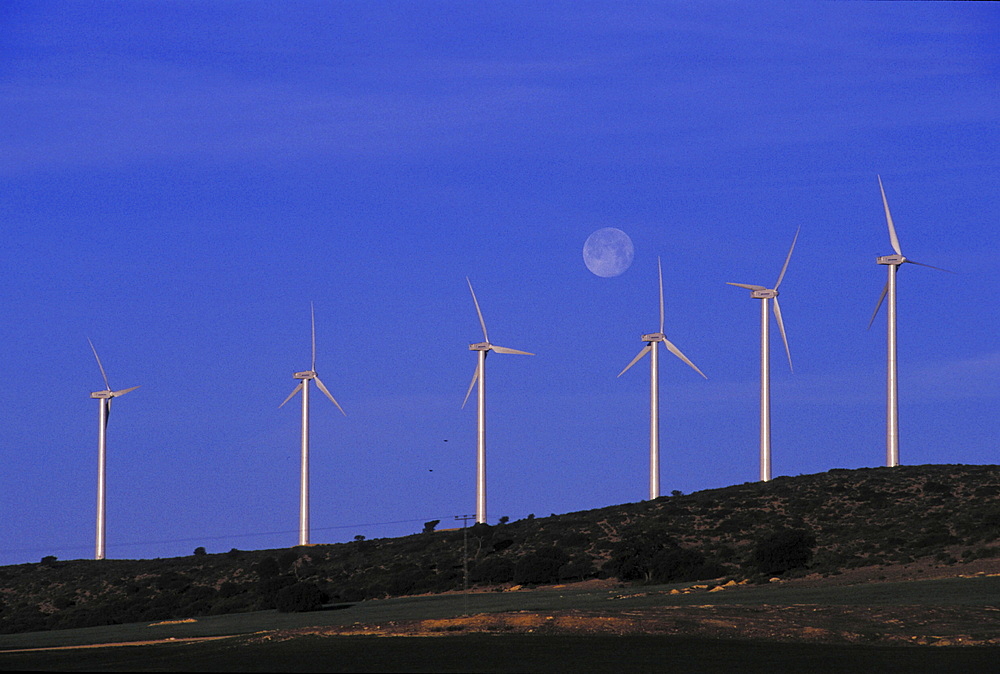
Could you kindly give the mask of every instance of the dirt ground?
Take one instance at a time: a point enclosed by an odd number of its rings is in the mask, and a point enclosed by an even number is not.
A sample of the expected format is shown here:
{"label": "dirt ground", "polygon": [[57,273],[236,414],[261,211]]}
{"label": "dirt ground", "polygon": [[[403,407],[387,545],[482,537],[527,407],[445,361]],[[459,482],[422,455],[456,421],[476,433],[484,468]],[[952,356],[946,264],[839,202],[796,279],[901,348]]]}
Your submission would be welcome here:
{"label": "dirt ground", "polygon": [[[936,645],[941,646],[1000,645],[1000,609],[988,606],[938,606],[772,605],[713,605],[712,584],[696,583],[680,592],[704,593],[705,603],[692,606],[664,606],[638,609],[492,613],[453,618],[277,631],[255,636],[262,640],[282,640],[307,635],[438,636],[476,633],[623,634],[648,634],[791,642]],[[809,575],[779,582],[798,587],[844,586],[872,583],[1000,575],[1000,560],[980,560],[966,564],[946,566],[926,562],[901,566],[860,568],[832,576]],[[616,581],[591,581],[571,587],[597,586],[608,587]]]}
{"label": "dirt ground", "polygon": [[444,636],[468,633],[491,633],[604,634],[609,635],[642,634],[689,636],[724,639],[768,640],[791,642],[939,645],[1000,645],[1000,610],[977,607],[936,607],[916,606],[881,608],[801,605],[781,606],[704,606],[666,607],[615,612],[576,610],[541,613],[527,612],[483,614],[456,618],[278,631],[257,635],[258,640],[283,640],[306,635]]}

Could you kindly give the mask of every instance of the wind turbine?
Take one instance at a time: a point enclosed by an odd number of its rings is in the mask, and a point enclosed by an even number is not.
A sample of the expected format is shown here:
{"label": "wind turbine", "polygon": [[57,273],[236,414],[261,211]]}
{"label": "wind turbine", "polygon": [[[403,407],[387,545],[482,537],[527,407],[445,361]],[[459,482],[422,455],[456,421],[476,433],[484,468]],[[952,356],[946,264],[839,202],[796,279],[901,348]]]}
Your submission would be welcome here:
{"label": "wind turbine", "polygon": [[797,229],[784,264],[773,289],[768,289],[763,286],[728,282],[727,284],[746,289],[751,290],[751,298],[762,300],[761,309],[761,372],[760,407],[760,481],[769,481],[771,477],[770,423],[770,368],[769,323],[768,308],[769,300],[773,299],[773,312],[783,340],[791,372],[793,370],[791,357],[778,300],[778,290],[787,269],[799,233]]}
{"label": "wind turbine", "polygon": [[309,381],[314,380],[319,388],[345,416],[347,415],[317,375],[315,367],[316,361],[315,316],[313,303],[311,303],[312,345],[312,360],[310,370],[294,373],[292,377],[301,381],[280,405],[279,409],[290,400],[301,390],[302,394],[302,410],[301,414],[302,424],[301,447],[299,540],[298,545],[309,545]]}
{"label": "wind turbine", "polygon": [[659,480],[660,476],[659,461],[659,408],[658,355],[657,343],[661,343],[674,355],[688,365],[706,379],[708,378],[663,334],[664,322],[664,311],[662,267],[658,257],[659,293],[660,321],[658,333],[641,335],[641,340],[648,343],[638,354],[618,375],[618,378],[648,353],[651,357],[650,392],[650,476],[649,481],[650,499],[656,499],[660,496]]}
{"label": "wind turbine", "polygon": [[138,386],[116,391],[111,390],[105,371],[93,343],[87,338],[96,359],[106,386],[105,390],[90,393],[90,398],[100,400],[99,415],[98,450],[98,481],[95,559],[100,560],[105,558],[106,469],[106,433],[112,398],[121,396],[140,387]]}
{"label": "wind turbine", "polygon": [[476,518],[477,523],[486,523],[487,519],[486,504],[486,462],[485,409],[485,360],[488,352],[493,351],[503,354],[536,355],[535,354],[492,344],[489,340],[484,319],[470,280],[466,277],[483,332],[484,342],[469,345],[469,351],[478,351],[478,363],[468,390],[462,405],[463,410],[478,379],[477,438]]}
{"label": "wind turbine", "polygon": [[897,328],[896,299],[896,273],[901,264],[910,263],[952,273],[947,270],[911,260],[903,256],[893,223],[880,177],[877,175],[887,223],[891,245],[895,251],[895,255],[879,256],[876,260],[877,264],[887,265],[888,279],[867,327],[870,328],[884,300],[888,295],[887,318],[887,413],[886,438],[886,466],[891,467],[899,466],[898,409],[897,356],[896,334]]}

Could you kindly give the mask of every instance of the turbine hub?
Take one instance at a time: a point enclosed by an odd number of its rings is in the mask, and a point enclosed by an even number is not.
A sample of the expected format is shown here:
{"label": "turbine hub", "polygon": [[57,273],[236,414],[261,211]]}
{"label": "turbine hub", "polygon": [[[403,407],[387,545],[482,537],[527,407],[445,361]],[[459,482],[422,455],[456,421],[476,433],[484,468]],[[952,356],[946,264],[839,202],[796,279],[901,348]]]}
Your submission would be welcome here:
{"label": "turbine hub", "polygon": [[883,256],[877,257],[876,262],[881,265],[899,265],[908,261],[904,256],[895,254],[893,255]]}
{"label": "turbine hub", "polygon": [[763,289],[761,290],[753,290],[751,293],[751,297],[757,299],[767,299],[776,298],[780,293],[775,289]]}
{"label": "turbine hub", "polygon": [[297,379],[304,380],[312,379],[316,377],[316,371],[304,371],[302,372],[297,372],[293,374],[293,378]]}
{"label": "turbine hub", "polygon": [[666,337],[663,333],[652,333],[650,334],[646,334],[641,336],[641,340],[647,342],[660,342],[665,341]]}
{"label": "turbine hub", "polygon": [[489,351],[492,347],[489,342],[483,342],[469,345],[469,350],[474,351]]}

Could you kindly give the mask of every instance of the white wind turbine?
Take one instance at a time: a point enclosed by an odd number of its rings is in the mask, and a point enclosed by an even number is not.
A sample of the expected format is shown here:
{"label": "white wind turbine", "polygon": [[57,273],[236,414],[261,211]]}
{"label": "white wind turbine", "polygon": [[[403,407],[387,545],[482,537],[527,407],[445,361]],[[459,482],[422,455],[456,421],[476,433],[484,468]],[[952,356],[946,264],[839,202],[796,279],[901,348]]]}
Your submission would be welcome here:
{"label": "white wind turbine", "polygon": [[301,390],[302,394],[302,407],[301,416],[302,424],[301,447],[299,543],[300,546],[309,544],[309,380],[314,380],[319,388],[345,416],[347,415],[320,379],[315,371],[316,357],[315,320],[314,308],[311,302],[312,346],[312,359],[310,371],[297,372],[293,374],[294,378],[300,380],[298,384],[284,401],[279,405],[279,409],[290,400]]}
{"label": "white wind turbine", "polygon": [[947,270],[911,260],[903,256],[893,223],[880,177],[877,175],[887,223],[891,245],[895,251],[895,255],[879,256],[876,260],[877,264],[887,265],[888,279],[867,327],[870,328],[884,300],[888,295],[887,318],[887,413],[886,438],[886,465],[890,467],[899,466],[898,407],[897,358],[896,331],[897,325],[896,302],[896,273],[901,264],[910,263],[952,273]]}
{"label": "white wind turbine", "polygon": [[787,269],[799,233],[797,229],[784,264],[773,289],[769,289],[763,286],[728,282],[729,285],[751,290],[751,298],[762,300],[761,307],[761,347],[760,432],[760,481],[769,481],[771,477],[770,423],[770,368],[769,323],[768,308],[769,300],[773,299],[773,312],[785,347],[790,369],[793,371],[789,347],[778,300],[778,290]]}
{"label": "white wind turbine", "polygon": [[95,560],[105,559],[106,470],[106,433],[112,398],[121,396],[140,387],[138,386],[116,391],[111,390],[105,371],[93,344],[88,338],[89,343],[97,361],[106,386],[105,390],[90,393],[91,398],[100,400],[99,415],[98,450],[98,480]]}
{"label": "white wind turbine", "polygon": [[486,504],[486,446],[485,423],[485,360],[488,352],[493,351],[503,354],[536,355],[531,353],[492,344],[489,340],[484,319],[475,294],[470,281],[467,276],[467,282],[469,286],[483,332],[484,342],[469,345],[469,350],[478,351],[478,363],[468,390],[462,405],[463,410],[478,379],[477,438],[476,509],[476,523],[486,523],[487,519]]}
{"label": "white wind turbine", "polygon": [[618,378],[648,353],[651,357],[650,402],[650,472],[649,483],[650,499],[656,499],[660,496],[659,441],[659,394],[658,371],[658,350],[655,345],[660,342],[673,354],[705,378],[707,378],[676,346],[667,339],[663,332],[664,324],[664,307],[661,259],[658,258],[659,292],[660,321],[659,332],[640,336],[647,344],[638,354],[618,375]]}

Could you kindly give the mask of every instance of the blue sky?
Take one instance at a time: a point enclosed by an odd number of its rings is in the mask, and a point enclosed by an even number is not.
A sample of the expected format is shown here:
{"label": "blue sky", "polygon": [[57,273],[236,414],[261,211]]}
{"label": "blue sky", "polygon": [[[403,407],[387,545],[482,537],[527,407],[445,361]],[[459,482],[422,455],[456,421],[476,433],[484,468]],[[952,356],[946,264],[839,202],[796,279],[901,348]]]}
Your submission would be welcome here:
{"label": "blue sky", "polygon": [[[0,159],[2,395],[0,564],[93,556],[98,404],[88,394],[104,387],[86,339],[94,340],[114,389],[142,386],[115,403],[108,436],[108,557],[129,558],[291,546],[297,541],[299,405],[278,406],[309,364],[309,303],[316,305],[318,373],[348,413],[345,418],[321,396],[312,397],[312,541],[321,543],[413,533],[427,520],[474,512],[475,407],[460,409],[482,336],[465,278],[473,283],[494,343],[537,353],[532,357],[496,355],[488,360],[489,519],[568,512],[645,499],[648,467],[648,369],[640,366],[615,379],[657,325],[656,258],[663,259],[667,336],[709,376],[707,382],[667,353],[661,360],[662,489],[689,492],[757,479],[759,303],[726,281],[772,285],[797,227],[802,230],[782,288],[782,310],[797,371],[789,373],[780,344],[772,342],[772,439],[774,476],[884,465],[885,319],[865,329],[886,276],[874,257],[891,253],[876,178],[881,174],[905,255],[957,274],[908,265],[899,274],[901,463],[998,463],[1000,350],[997,344],[1000,8],[990,3],[655,3],[7,2],[0,9]],[[583,242],[603,226],[624,230],[635,243],[634,263],[621,277],[595,277],[582,263]]]}

